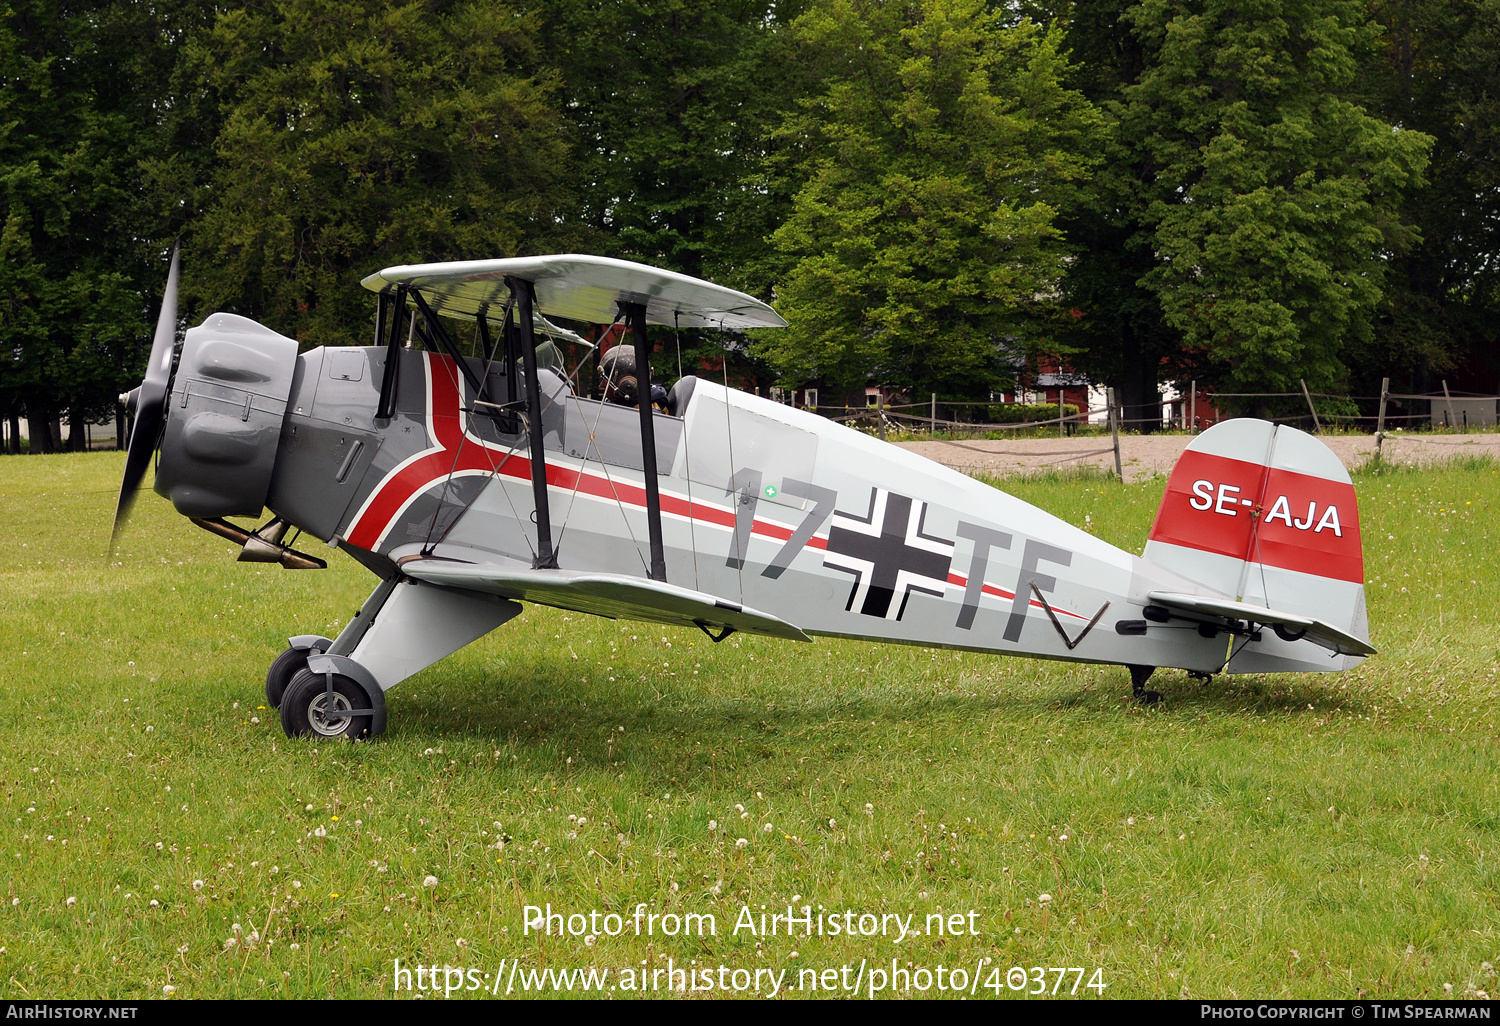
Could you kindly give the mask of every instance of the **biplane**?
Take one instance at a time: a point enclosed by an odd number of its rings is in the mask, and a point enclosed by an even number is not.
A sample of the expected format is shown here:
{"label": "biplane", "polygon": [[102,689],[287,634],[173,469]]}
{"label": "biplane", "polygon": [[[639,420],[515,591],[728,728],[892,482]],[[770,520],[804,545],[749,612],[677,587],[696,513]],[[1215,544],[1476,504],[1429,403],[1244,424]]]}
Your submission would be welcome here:
{"label": "biplane", "polygon": [[[325,560],[292,546],[308,535],[344,552],[376,576],[373,592],[336,638],[296,635],[268,669],[265,692],[289,736],[362,737],[384,731],[388,692],[408,677],[505,624],[531,602],[584,613],[698,629],[717,642],[736,632],[805,643],[818,635],[1127,666],[1136,697],[1157,700],[1145,686],[1155,667],[1180,668],[1205,681],[1218,672],[1341,671],[1369,656],[1358,511],[1350,478],[1338,459],[1311,435],[1258,420],[1230,420],[1197,436],[1174,468],[1143,554],[1133,555],[980,481],[821,417],[693,375],[652,382],[649,325],[731,331],[786,325],[770,305],[717,284],[627,261],[571,254],[391,267],[362,282],[375,296],[375,345],[309,349],[245,317],[216,312],[175,343],[178,259],[175,253],[145,379],[127,400],[134,418],[115,523],[118,532],[152,457],[158,455],[154,486],[183,516],[239,546],[239,560],[317,569]],[[568,375],[551,339],[586,345],[551,319],[605,326],[630,344],[603,393]],[[463,322],[474,342],[465,356],[453,334]]]}

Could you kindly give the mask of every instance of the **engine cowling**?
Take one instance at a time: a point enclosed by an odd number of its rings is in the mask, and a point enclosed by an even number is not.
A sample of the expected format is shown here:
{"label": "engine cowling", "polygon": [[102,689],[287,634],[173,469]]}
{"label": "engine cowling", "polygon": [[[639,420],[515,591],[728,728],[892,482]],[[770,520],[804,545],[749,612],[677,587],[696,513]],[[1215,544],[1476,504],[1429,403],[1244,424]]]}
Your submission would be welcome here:
{"label": "engine cowling", "polygon": [[154,489],[171,500],[178,513],[192,517],[261,516],[269,490],[296,366],[298,343],[250,319],[220,312],[186,333],[168,405]]}

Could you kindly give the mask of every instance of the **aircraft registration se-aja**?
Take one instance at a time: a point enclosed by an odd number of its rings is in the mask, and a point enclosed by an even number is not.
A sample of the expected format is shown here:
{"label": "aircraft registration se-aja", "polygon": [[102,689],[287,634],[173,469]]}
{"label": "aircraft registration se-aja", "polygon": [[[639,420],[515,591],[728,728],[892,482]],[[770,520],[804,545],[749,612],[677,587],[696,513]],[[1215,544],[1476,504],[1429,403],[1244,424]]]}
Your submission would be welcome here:
{"label": "aircraft registration se-aja", "polygon": [[[1154,702],[1144,685],[1155,667],[1183,668],[1202,680],[1220,672],[1336,671],[1370,656],[1355,491],[1341,462],[1313,436],[1250,418],[1224,422],[1196,437],[1175,466],[1142,556],[1134,556],[984,483],[825,419],[691,375],[674,382],[657,411],[650,376],[647,324],[732,330],[786,326],[771,307],[732,289],[645,265],[594,256],[560,255],[393,267],[362,282],[377,295],[376,346],[310,349],[244,317],[217,312],[175,344],[178,257],[175,252],[145,379],[127,398],[135,418],[114,526],[118,532],[154,453],[159,454],[154,486],[184,517],[241,545],[240,560],[307,569],[327,565],[287,543],[293,528],[340,548],[379,578],[373,592],[337,638],[295,636],[267,672],[266,693],[288,736],[369,737],[386,729],[388,689],[514,618],[528,601],[601,616],[696,627],[718,642],[735,631],[803,642],[822,635],[1127,666],[1136,696]],[[548,316],[628,329],[634,348],[617,355],[604,400],[585,397],[537,340],[537,332],[568,336]],[[463,357],[442,319],[474,319],[483,357]],[[263,516],[271,519],[250,531],[223,518]]]}

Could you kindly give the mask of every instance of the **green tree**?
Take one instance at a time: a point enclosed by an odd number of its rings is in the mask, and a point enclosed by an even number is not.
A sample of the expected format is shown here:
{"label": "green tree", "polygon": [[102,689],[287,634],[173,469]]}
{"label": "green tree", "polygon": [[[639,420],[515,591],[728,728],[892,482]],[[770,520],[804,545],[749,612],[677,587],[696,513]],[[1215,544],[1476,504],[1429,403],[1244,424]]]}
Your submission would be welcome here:
{"label": "green tree", "polygon": [[[573,164],[580,222],[591,233],[582,240],[589,250],[700,276],[770,300],[770,287],[780,265],[767,240],[790,208],[789,182],[767,167],[777,153],[773,130],[802,89],[801,67],[788,59],[785,27],[800,5],[758,0],[551,0],[538,8],[547,55],[558,63],[563,82],[564,108],[576,134]],[[685,371],[720,375],[727,344],[731,380],[764,390],[775,379],[765,364],[749,355],[745,338],[716,332],[685,331],[662,339],[654,364],[661,375],[674,374],[679,341]]]}
{"label": "green tree", "polygon": [[1432,135],[1434,143],[1425,187],[1411,193],[1401,208],[1402,218],[1420,227],[1422,240],[1391,263],[1371,351],[1355,369],[1359,392],[1372,395],[1388,373],[1397,392],[1430,391],[1445,377],[1479,375],[1478,390],[1493,391],[1500,366],[1496,324],[1500,317],[1500,273],[1493,256],[1500,248],[1500,53],[1500,5],[1496,0],[1383,0],[1373,5],[1372,14],[1384,30],[1377,53],[1366,64],[1363,82],[1375,110],[1394,125]]}
{"label": "green tree", "polygon": [[507,256],[544,249],[566,237],[558,219],[567,212],[566,175],[567,138],[556,101],[557,79],[537,50],[533,20],[505,3],[284,0],[222,13],[196,57],[208,83],[225,99],[210,204],[196,225],[185,287],[196,307],[229,310],[251,316],[284,333],[320,344],[365,344],[372,306],[358,283],[367,273],[394,264]]}
{"label": "green tree", "polygon": [[1369,338],[1390,255],[1412,242],[1415,232],[1398,217],[1403,194],[1420,184],[1432,138],[1419,132],[1400,130],[1367,112],[1355,91],[1359,57],[1374,45],[1378,32],[1358,0],[1145,0],[1126,15],[1149,55],[1139,80],[1124,87],[1115,131],[1149,164],[1149,200],[1140,219],[1149,232],[1156,262],[1143,279],[1158,297],[1165,321],[1213,366],[1223,391],[1295,391],[1300,377],[1315,391],[1344,385],[1344,354]]}
{"label": "green tree", "polygon": [[1161,378],[1183,369],[1182,333],[1165,322],[1158,297],[1144,279],[1156,266],[1155,245],[1143,217],[1151,196],[1153,169],[1149,156],[1119,129],[1123,88],[1136,82],[1147,67],[1148,52],[1142,42],[1122,21],[1136,0],[1101,0],[1081,6],[1065,4],[1049,14],[1066,26],[1066,44],[1074,63],[1068,81],[1099,107],[1105,123],[1099,145],[1101,160],[1082,201],[1060,212],[1059,224],[1075,251],[1062,284],[1063,303],[1054,329],[1070,367],[1114,388],[1127,425],[1150,432],[1159,420]]}
{"label": "green tree", "polygon": [[116,408],[116,395],[138,379],[146,350],[146,295],[159,289],[161,247],[153,243],[161,227],[142,199],[149,191],[140,163],[160,146],[168,109],[163,90],[180,48],[181,29],[192,20],[197,8],[171,2],[149,7],[120,0],[58,4],[19,0],[0,13],[0,181],[3,190],[3,233],[0,237],[0,331],[4,332],[6,359],[0,366],[0,398],[12,416],[23,406],[30,422],[33,451],[50,451],[53,441],[49,425],[65,413],[71,422],[68,444],[82,448],[85,422],[109,416]]}
{"label": "green tree", "polygon": [[773,237],[790,268],[777,285],[778,307],[792,325],[786,332],[767,333],[757,346],[790,385],[819,381],[837,389],[863,386],[869,380],[952,396],[982,396],[1008,376],[1003,352],[1033,344],[1043,326],[1069,251],[1056,222],[1059,209],[1073,202],[1089,168],[1097,118],[1091,105],[1061,84],[1067,65],[1060,33],[1025,20],[1011,24],[976,0],[930,0],[908,5],[869,0],[819,0],[794,25],[797,41],[818,87],[780,130],[799,150],[803,182],[790,215]]}

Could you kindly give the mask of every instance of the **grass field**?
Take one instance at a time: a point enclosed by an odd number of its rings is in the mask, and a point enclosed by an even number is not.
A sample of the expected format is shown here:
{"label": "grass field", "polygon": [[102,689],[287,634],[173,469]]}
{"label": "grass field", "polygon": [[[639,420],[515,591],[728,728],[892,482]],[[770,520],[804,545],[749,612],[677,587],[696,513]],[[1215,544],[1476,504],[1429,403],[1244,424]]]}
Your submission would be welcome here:
{"label": "grass field", "polygon": [[[393,993],[392,962],[522,969],[717,967],[800,971],[845,966],[976,967],[976,995],[1019,996],[1003,982],[1010,966],[1100,968],[1108,997],[1461,996],[1496,991],[1500,946],[1500,743],[1496,740],[1499,475],[1491,464],[1358,475],[1375,658],[1346,675],[1234,677],[1198,687],[1180,673],[1159,673],[1160,707],[1136,706],[1124,670],[827,641],[807,646],[739,638],[716,647],[691,633],[530,608],[516,621],[392,691],[390,732],[371,744],[288,743],[262,695],[264,669],[293,632],[335,633],[374,581],[340,554],[322,574],[235,563],[230,545],[194,528],[148,492],[113,562],[104,555],[122,458],[99,453],[0,459],[1,773],[5,786],[0,968],[6,997],[376,996]],[[859,913],[977,913],[961,936],[794,938],[732,934],[742,904],[774,911],[794,902]],[[1138,552],[1163,488],[1076,477],[1006,482],[1009,491]],[[716,937],[524,937],[520,908],[549,903],[563,911],[714,913]]]}

